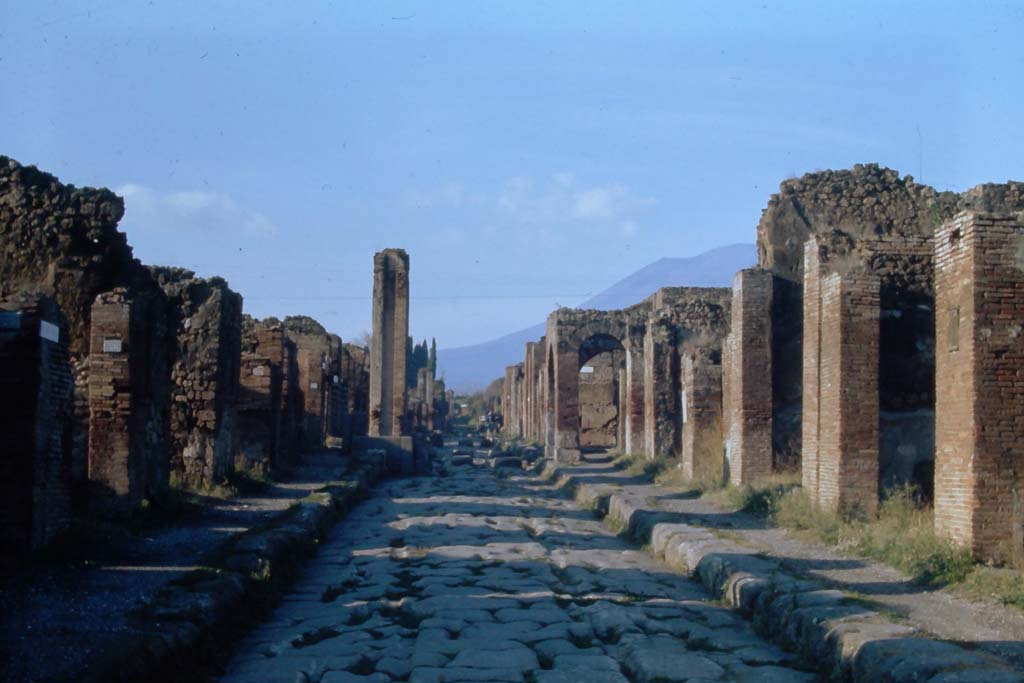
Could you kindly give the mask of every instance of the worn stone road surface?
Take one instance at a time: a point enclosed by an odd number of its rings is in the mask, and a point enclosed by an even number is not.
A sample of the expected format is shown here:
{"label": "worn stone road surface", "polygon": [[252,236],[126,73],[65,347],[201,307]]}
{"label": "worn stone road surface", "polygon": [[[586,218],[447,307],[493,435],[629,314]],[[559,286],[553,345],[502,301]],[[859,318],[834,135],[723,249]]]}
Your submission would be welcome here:
{"label": "worn stone road surface", "polygon": [[714,602],[699,584],[673,572],[612,534],[592,514],[533,477],[520,474],[501,478],[488,468],[464,464],[441,475],[390,481],[381,485],[334,530],[300,581],[267,621],[240,643],[223,676],[222,683],[303,683],[508,681],[544,683],[650,681],[745,681],[766,683],[817,680],[782,650],[754,634],[747,622]]}

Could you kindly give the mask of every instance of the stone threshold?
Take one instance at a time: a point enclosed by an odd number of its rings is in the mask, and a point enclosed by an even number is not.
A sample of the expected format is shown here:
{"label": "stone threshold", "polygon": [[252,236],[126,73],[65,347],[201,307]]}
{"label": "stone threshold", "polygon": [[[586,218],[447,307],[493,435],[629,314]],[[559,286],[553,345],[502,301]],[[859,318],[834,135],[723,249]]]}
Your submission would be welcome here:
{"label": "stone threshold", "polygon": [[542,476],[603,517],[605,524],[665,561],[673,569],[691,575],[728,606],[752,620],[756,631],[805,658],[829,681],[912,683],[1024,683],[1024,675],[1009,661],[972,645],[938,639],[927,631],[885,613],[884,600],[868,599],[786,569],[780,560],[743,542],[743,530],[717,528],[676,521],[684,515],[659,508],[654,493],[676,497],[680,492],[631,477],[607,463],[572,466],[549,464]]}
{"label": "stone threshold", "polygon": [[301,574],[302,568],[325,534],[348,512],[385,473],[385,452],[372,451],[353,457],[359,459],[343,478],[327,483],[273,518],[270,522],[229,539],[207,561],[205,566],[168,582],[134,615],[139,630],[113,644],[98,656],[90,674],[81,679],[87,683],[151,681],[203,681],[215,676],[232,642],[254,625]]}

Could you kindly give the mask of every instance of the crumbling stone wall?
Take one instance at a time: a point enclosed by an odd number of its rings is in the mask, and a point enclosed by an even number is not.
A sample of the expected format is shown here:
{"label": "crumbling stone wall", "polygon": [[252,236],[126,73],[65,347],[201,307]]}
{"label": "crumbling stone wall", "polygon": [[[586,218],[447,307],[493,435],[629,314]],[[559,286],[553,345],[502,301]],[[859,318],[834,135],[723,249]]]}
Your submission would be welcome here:
{"label": "crumbling stone wall", "polygon": [[44,547],[69,526],[71,501],[71,448],[70,433],[73,384],[67,347],[68,331],[53,300],[39,295],[17,295],[0,300],[0,454],[0,520],[0,565],[28,551]]}
{"label": "crumbling stone wall", "polygon": [[67,342],[75,385],[72,431],[72,474],[77,483],[84,484],[88,470],[88,376],[89,326],[92,304],[98,294],[124,286],[139,294],[157,291],[148,271],[134,257],[124,234],[116,229],[124,211],[123,200],[107,189],[78,188],[32,166],[23,166],[9,157],[0,155],[0,297],[8,297],[18,292],[40,293],[50,296],[67,320],[68,334]]}
{"label": "crumbling stone wall", "polygon": [[994,214],[964,211],[939,229],[935,235],[937,327],[936,346],[937,387],[935,489],[935,530],[965,545],[981,557],[1020,560],[1024,552],[1024,506],[1021,493],[1024,458],[1020,437],[1024,419],[1024,382],[1021,377],[1024,360],[1024,214]]}
{"label": "crumbling stone wall", "polygon": [[283,328],[277,319],[258,320],[244,314],[242,328],[240,378],[238,405],[239,445],[235,458],[235,468],[261,472],[279,471],[285,467],[281,449],[283,400],[282,395],[285,376],[285,349]]}
{"label": "crumbling stone wall", "polygon": [[172,396],[171,423],[171,467],[186,485],[194,487],[209,486],[222,478],[232,469],[237,445],[237,405],[241,352],[241,320],[242,299],[220,278],[198,279],[193,272],[177,268],[152,267],[152,271],[168,300],[168,328],[174,336],[173,361],[171,366]]}
{"label": "crumbling stone wall", "polygon": [[104,513],[123,513],[138,507],[144,499],[158,497],[166,491],[169,479],[168,433],[170,409],[170,370],[168,358],[165,299],[147,294],[134,295],[122,287],[96,297],[91,313],[88,384],[89,427],[88,434],[89,508]]}

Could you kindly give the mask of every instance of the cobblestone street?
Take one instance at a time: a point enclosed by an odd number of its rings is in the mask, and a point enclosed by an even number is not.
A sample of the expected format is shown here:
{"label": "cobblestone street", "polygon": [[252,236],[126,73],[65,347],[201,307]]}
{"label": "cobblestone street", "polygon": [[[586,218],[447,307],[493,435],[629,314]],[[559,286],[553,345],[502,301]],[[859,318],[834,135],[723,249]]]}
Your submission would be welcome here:
{"label": "cobblestone street", "polygon": [[541,683],[647,681],[814,681],[817,677],[800,669],[790,655],[754,634],[748,622],[716,603],[700,585],[676,573],[607,530],[591,511],[580,507],[535,476],[491,469],[478,463],[450,466],[441,475],[385,481],[330,534],[300,581],[267,620],[239,643],[222,679],[223,683],[410,681],[418,683],[468,681],[534,681]]}

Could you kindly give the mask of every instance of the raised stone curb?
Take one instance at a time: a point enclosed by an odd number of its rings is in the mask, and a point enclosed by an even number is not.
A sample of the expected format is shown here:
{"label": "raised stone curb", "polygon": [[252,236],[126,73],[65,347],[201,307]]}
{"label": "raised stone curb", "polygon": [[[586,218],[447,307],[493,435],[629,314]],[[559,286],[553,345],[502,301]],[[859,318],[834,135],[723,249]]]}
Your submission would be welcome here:
{"label": "raised stone curb", "polygon": [[209,559],[207,567],[190,572],[161,588],[135,616],[138,630],[106,650],[85,680],[90,683],[108,682],[202,680],[201,672],[216,666],[222,652],[226,651],[224,641],[245,628],[295,579],[304,561],[331,527],[342,519],[384,473],[385,457],[384,451],[371,451],[359,456],[360,462],[341,480],[332,482],[294,504],[265,526],[245,532],[231,539]]}
{"label": "raised stone curb", "polygon": [[887,618],[859,599],[786,571],[775,561],[761,556],[735,541],[723,538],[703,527],[663,521],[667,513],[650,507],[609,485],[589,484],[559,466],[548,467],[545,476],[603,517],[609,524],[660,556],[671,566],[691,575],[723,602],[753,620],[755,629],[812,662],[829,680],[862,683],[966,683],[971,682],[1024,683],[1024,676],[996,657],[944,641],[931,639],[927,633]]}

